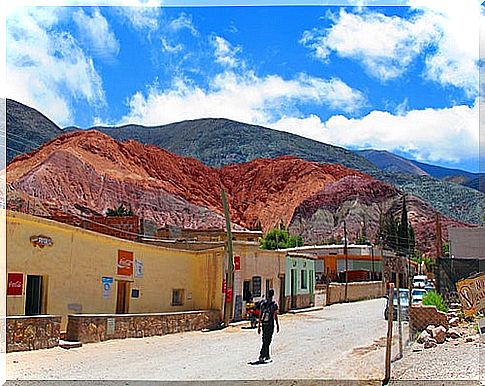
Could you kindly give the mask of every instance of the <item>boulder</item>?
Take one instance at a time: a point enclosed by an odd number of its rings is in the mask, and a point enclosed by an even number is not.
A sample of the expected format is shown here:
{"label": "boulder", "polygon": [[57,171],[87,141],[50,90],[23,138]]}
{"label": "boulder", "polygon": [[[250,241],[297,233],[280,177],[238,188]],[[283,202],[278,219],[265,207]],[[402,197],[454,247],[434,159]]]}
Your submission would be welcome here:
{"label": "boulder", "polygon": [[435,339],[437,343],[444,343],[444,342],[446,338],[446,328],[442,326],[438,326],[432,330],[432,338],[434,338]]}
{"label": "boulder", "polygon": [[421,344],[425,342],[426,339],[431,338],[431,336],[425,329],[424,332],[423,330],[419,336],[418,335],[417,342]]}
{"label": "boulder", "polygon": [[432,334],[432,332],[435,327],[434,325],[428,325],[426,329],[426,331],[430,334]]}
{"label": "boulder", "polygon": [[450,319],[449,320],[449,326],[453,327],[457,327],[459,323],[459,319],[460,318],[454,317]]}
{"label": "boulder", "polygon": [[460,337],[461,335],[456,328],[450,328],[447,332],[447,337],[452,339],[456,339]]}
{"label": "boulder", "polygon": [[437,346],[437,342],[436,340],[432,338],[428,338],[424,343],[424,347],[425,349],[432,348]]}

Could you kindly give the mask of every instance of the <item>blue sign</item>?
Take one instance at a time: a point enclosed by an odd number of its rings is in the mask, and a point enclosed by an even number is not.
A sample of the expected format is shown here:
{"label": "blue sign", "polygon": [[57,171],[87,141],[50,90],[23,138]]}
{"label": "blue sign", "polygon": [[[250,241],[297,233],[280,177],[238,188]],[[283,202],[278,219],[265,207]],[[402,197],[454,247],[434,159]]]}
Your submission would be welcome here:
{"label": "blue sign", "polygon": [[103,297],[105,298],[109,298],[111,289],[111,287],[114,281],[113,277],[102,277],[103,291]]}

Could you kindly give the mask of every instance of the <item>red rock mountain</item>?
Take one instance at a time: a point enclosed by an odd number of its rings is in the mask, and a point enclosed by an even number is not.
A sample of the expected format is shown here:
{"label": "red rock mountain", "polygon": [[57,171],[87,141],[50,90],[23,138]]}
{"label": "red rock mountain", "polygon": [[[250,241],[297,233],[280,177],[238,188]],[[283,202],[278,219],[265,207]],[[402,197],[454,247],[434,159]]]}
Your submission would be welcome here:
{"label": "red rock mountain", "polygon": [[[26,196],[32,198],[46,211],[101,213],[122,203],[131,205],[136,214],[154,222],[159,226],[172,225],[191,228],[224,227],[224,221],[220,193],[223,188],[228,196],[232,220],[236,228],[252,228],[259,222],[265,231],[283,221],[293,233],[301,233],[307,241],[316,241],[339,232],[344,218],[348,220],[350,232],[360,230],[364,212],[370,235],[375,234],[379,211],[395,211],[400,201],[400,192],[393,187],[378,181],[363,173],[336,164],[321,164],[290,157],[271,159],[258,159],[248,163],[231,165],[219,169],[208,167],[195,159],[178,156],[156,147],[143,145],[135,141],[119,142],[95,130],[65,134],[49,142],[34,152],[16,157],[7,167],[7,179],[11,190],[8,198],[10,207]],[[413,224],[425,224],[433,215],[434,211],[422,201],[412,198],[410,202],[410,218]]]}

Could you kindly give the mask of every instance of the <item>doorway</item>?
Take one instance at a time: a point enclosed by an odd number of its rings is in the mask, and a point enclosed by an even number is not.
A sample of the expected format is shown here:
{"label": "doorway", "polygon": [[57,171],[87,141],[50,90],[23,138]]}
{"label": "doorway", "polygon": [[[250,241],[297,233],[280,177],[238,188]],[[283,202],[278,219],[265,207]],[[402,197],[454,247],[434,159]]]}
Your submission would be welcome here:
{"label": "doorway", "polygon": [[38,315],[42,313],[43,293],[43,283],[42,276],[36,275],[27,275],[26,288],[26,296],[25,311],[25,315],[29,316],[32,315]]}
{"label": "doorway", "polygon": [[297,303],[296,298],[297,288],[296,271],[297,270],[293,269],[291,271],[291,279],[290,277],[291,282],[290,291],[291,291],[290,296],[291,294],[291,308],[294,309],[297,307]]}
{"label": "doorway", "polygon": [[129,303],[129,298],[130,282],[126,281],[117,281],[117,291],[116,312],[117,314],[121,314],[128,313]]}
{"label": "doorway", "polygon": [[279,295],[280,295],[279,301],[280,307],[280,313],[284,313],[286,311],[285,294],[285,275],[281,275],[280,278],[280,291]]}

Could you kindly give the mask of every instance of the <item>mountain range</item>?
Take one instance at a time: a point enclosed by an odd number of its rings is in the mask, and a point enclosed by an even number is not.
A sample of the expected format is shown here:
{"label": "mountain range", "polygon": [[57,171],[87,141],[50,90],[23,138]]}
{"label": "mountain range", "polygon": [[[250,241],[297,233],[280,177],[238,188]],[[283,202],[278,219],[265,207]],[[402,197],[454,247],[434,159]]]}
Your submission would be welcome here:
{"label": "mountain range", "polygon": [[[295,135],[258,126],[250,125],[225,119],[216,119],[208,118],[152,127],[137,125],[129,125],[118,127],[94,127],[104,133],[117,140],[123,141],[132,139],[148,145],[154,145],[179,155],[197,159],[207,166],[217,167],[238,163],[243,163],[260,158],[275,158],[283,156],[292,156],[313,162],[339,164],[364,173],[393,186],[409,194],[415,195],[448,217],[470,224],[477,224],[481,221],[485,195],[481,192],[455,183],[434,178],[431,172],[409,160],[401,159],[406,161],[407,168],[397,168],[393,170],[382,166],[367,154],[352,151],[315,141]],[[15,101],[7,100],[7,145],[19,153],[30,151],[47,140],[54,138],[66,131],[79,131],[75,126],[62,130],[38,112]],[[41,136],[34,131],[37,126],[42,128]],[[44,139],[35,140],[33,134]],[[19,138],[26,139],[21,144]]]}
{"label": "mountain range", "polygon": [[[93,129],[67,133],[57,137],[33,152],[16,157],[7,167],[7,177],[10,190],[7,203],[10,209],[24,211],[32,210],[37,214],[50,215],[61,212],[90,214],[100,214],[122,203],[130,206],[136,214],[162,227],[173,226],[204,229],[224,226],[223,210],[220,195],[222,189],[227,193],[231,217],[235,229],[254,228],[261,226],[265,232],[283,222],[292,234],[302,234],[306,243],[322,242],[331,237],[343,237],[343,225],[345,220],[351,242],[364,233],[364,226],[367,237],[376,238],[380,216],[397,215],[402,206],[402,195],[399,190],[364,173],[338,164],[323,164],[289,156],[257,160],[214,168],[192,158],[182,157],[152,145],[145,145],[133,140],[119,142],[105,134]],[[418,247],[424,252],[433,253],[436,210],[416,196],[408,196],[409,219],[415,229]],[[446,233],[447,225],[464,226],[459,222],[442,215],[441,221]]]}
{"label": "mountain range", "polygon": [[372,149],[356,151],[361,155],[383,171],[396,172],[403,172],[419,176],[430,176],[445,181],[452,182],[478,190],[485,193],[485,185],[479,186],[485,176],[483,173],[474,173],[458,169],[448,168],[429,164],[413,160],[410,160],[392,153],[384,150],[375,150]]}

